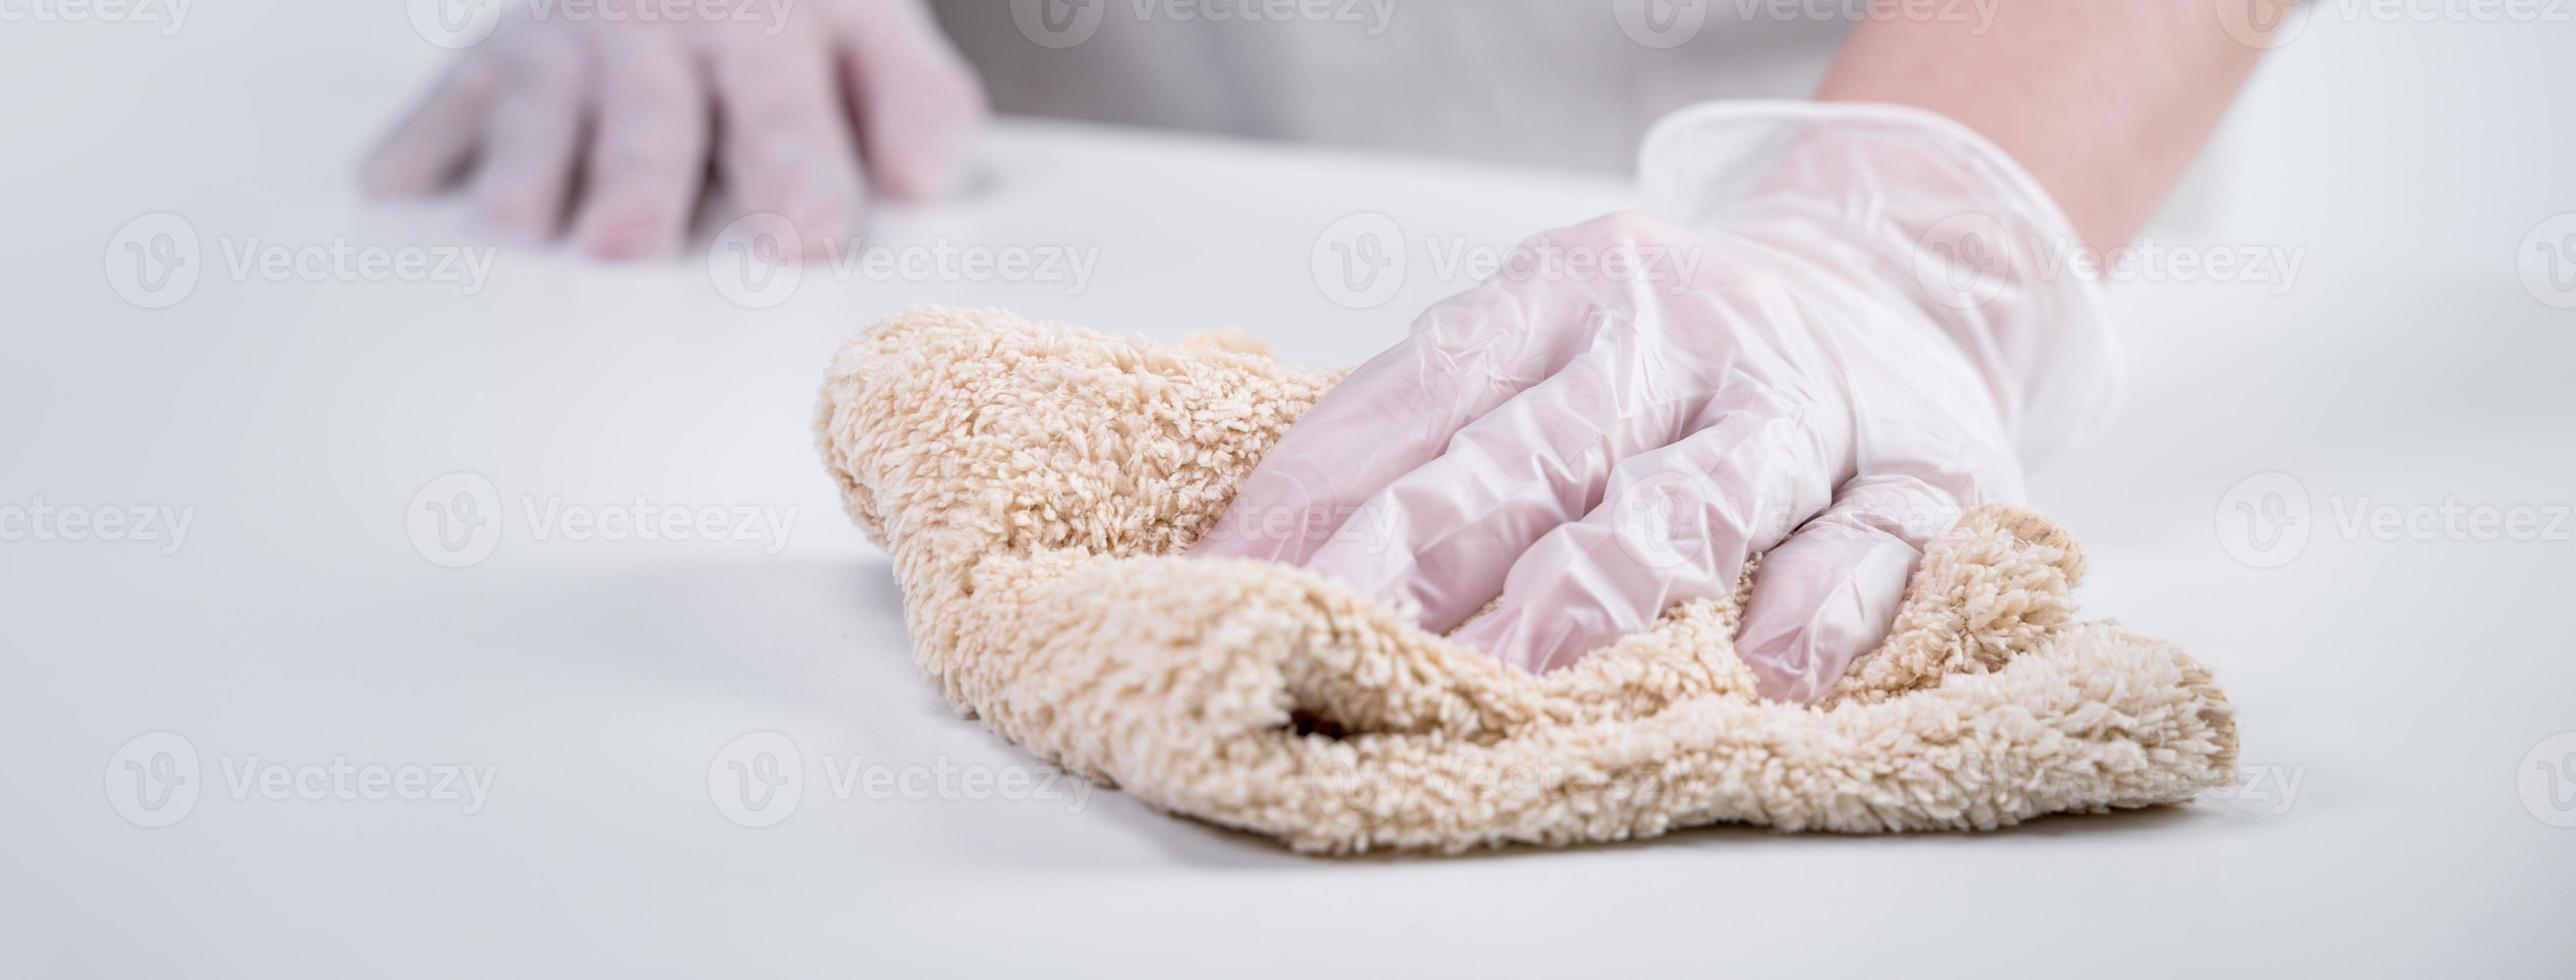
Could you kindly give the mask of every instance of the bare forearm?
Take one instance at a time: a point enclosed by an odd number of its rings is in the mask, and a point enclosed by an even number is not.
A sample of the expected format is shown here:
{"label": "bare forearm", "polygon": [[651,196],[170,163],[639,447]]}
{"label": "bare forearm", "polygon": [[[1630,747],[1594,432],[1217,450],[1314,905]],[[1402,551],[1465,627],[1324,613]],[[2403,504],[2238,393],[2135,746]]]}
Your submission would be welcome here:
{"label": "bare forearm", "polygon": [[[1857,27],[1818,93],[1819,99],[1907,104],[1940,112],[1986,135],[2021,162],[2059,202],[2089,245],[2105,249],[2128,241],[2153,213],[2231,103],[2263,52],[2259,46],[2230,34],[2208,0],[2121,0],[2117,2],[2069,2],[2065,0],[1995,0],[1991,23],[1972,18],[1872,18]],[[2225,0],[2255,7],[2278,0]]]}

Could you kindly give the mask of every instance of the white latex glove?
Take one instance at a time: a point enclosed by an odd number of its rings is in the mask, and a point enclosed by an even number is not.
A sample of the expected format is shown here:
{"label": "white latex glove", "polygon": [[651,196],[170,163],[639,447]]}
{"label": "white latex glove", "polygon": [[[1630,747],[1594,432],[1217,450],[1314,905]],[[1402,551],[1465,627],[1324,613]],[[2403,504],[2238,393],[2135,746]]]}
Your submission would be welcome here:
{"label": "white latex glove", "polygon": [[1897,107],[1801,104],[1705,105],[1670,118],[1647,140],[1643,171],[1651,215],[1615,215],[1531,240],[1497,277],[1424,313],[1406,340],[1360,367],[1279,441],[1195,554],[1294,562],[1416,611],[1423,625],[1528,671],[1561,667],[1625,634],[1645,630],[1672,603],[1731,594],[1749,557],[1766,552],[1737,644],[1767,697],[1804,702],[1828,692],[1854,658],[1883,639],[1926,541],[1971,506],[2022,496],[2022,456],[2050,451],[2108,413],[2116,370],[2094,282],[2038,260],[2032,241],[2077,241],[2053,202],[1998,148],[1944,117]]}
{"label": "white latex glove", "polygon": [[[810,256],[855,230],[867,187],[897,199],[936,196],[956,177],[966,142],[988,114],[982,88],[916,0],[804,0],[788,4],[515,4],[489,38],[465,54],[365,165],[365,184],[377,193],[400,195],[434,192],[469,171],[468,192],[491,225],[522,240],[552,240],[569,219],[572,239],[586,252],[606,259],[668,255],[685,239],[712,158],[715,174],[741,213],[779,213],[797,228]],[[574,10],[682,10],[681,18],[573,16]]]}

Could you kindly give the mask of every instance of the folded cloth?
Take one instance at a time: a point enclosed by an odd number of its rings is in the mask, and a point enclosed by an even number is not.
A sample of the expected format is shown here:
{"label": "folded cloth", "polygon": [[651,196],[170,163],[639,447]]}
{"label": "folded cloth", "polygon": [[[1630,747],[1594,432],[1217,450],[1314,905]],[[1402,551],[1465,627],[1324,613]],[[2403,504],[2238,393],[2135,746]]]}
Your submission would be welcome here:
{"label": "folded cloth", "polygon": [[1025,321],[1006,312],[920,309],[875,326],[839,352],[821,397],[818,442],[853,519],[894,558],[919,666],[955,706],[1034,754],[1174,813],[1274,837],[1302,851],[1457,850],[1516,842],[1551,845],[1638,839],[1721,821],[1841,833],[1999,829],[2036,816],[2182,803],[2233,780],[2237,741],[2231,707],[2206,670],[2175,648],[2104,622],[2077,622],[2070,595],[2084,562],[2066,533],[2028,512],[1993,506],[1969,512],[1929,548],[1889,638],[1814,707],[1763,701],[1730,644],[1743,596],[1677,604],[1653,627],[1542,676],[1520,672],[1419,628],[1401,611],[1292,566],[1178,557],[1222,514],[1239,479],[1341,373],[1282,365],[1236,336],[1162,344]]}

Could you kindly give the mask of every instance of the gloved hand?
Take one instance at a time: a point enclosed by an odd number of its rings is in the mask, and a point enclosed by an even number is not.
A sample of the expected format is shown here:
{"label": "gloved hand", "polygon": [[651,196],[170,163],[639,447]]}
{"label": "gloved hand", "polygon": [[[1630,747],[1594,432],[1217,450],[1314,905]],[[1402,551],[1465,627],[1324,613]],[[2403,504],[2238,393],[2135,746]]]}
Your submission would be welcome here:
{"label": "gloved hand", "polygon": [[553,239],[569,214],[572,238],[586,252],[604,258],[651,257],[674,252],[688,231],[709,161],[740,212],[782,214],[799,232],[810,257],[855,230],[866,186],[896,199],[936,196],[955,178],[966,142],[988,113],[980,84],[916,0],[808,0],[797,4],[664,4],[662,17],[635,16],[646,4],[601,4],[627,17],[575,17],[571,6],[514,5],[490,37],[464,55],[365,165],[364,182],[374,192],[406,196],[438,190],[470,167],[470,194],[487,219],[505,233],[531,240]]}
{"label": "gloved hand", "polygon": [[1525,670],[1547,671],[1650,624],[1674,602],[1732,594],[1749,557],[1765,553],[1737,643],[1766,697],[1806,703],[1830,691],[1852,659],[1882,640],[1926,541],[1970,506],[2021,497],[2022,459],[2055,450],[2107,415],[2117,371],[2094,283],[2079,270],[2047,264],[2040,244],[2078,240],[2052,202],[2000,149],[1943,117],[1893,106],[1707,105],[1669,118],[1646,142],[1643,171],[1651,215],[1615,215],[1528,241],[1495,278],[1422,314],[1406,340],[1360,367],[1280,440],[1194,555],[1290,561],[1417,611],[1423,625]]}

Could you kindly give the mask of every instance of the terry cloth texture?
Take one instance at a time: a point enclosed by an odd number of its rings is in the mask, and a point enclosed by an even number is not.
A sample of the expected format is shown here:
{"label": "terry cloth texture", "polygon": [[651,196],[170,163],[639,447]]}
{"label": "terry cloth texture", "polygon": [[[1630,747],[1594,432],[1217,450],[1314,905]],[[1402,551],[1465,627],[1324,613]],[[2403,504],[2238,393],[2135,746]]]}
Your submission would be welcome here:
{"label": "terry cloth texture", "polygon": [[2078,622],[2070,596],[2084,562],[2063,531],[2021,510],[1990,506],[1970,513],[1930,547],[1887,642],[1855,664],[1838,691],[1814,708],[1761,701],[1730,643],[1741,598],[1677,604],[1655,626],[1554,673],[1528,676],[1420,629],[1394,608],[1297,569],[1269,563],[1177,557],[1220,516],[1240,478],[1341,373],[1285,366],[1234,336],[1169,345],[1026,321],[1004,312],[921,309],[876,326],[839,352],[821,398],[818,441],[852,518],[894,557],[919,666],[954,705],[1035,754],[1170,811],[1326,852],[1618,841],[1723,821],[1842,833],[1993,829],[2048,814],[2181,803],[2233,780],[2237,740],[2230,706],[2206,670],[2175,648],[2104,622]]}

